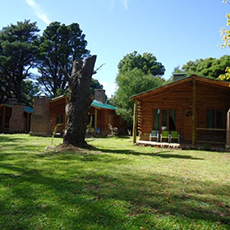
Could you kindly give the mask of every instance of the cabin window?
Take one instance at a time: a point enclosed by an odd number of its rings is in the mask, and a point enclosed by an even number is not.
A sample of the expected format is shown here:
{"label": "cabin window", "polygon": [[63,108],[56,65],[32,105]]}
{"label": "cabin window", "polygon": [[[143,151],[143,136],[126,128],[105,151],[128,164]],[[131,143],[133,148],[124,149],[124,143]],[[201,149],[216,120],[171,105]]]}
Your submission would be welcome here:
{"label": "cabin window", "polygon": [[[154,109],[153,114],[153,129],[156,130],[168,130],[172,131],[176,130],[176,110],[166,110]],[[160,125],[161,123],[161,127]]]}
{"label": "cabin window", "polygon": [[155,130],[159,130],[159,126],[160,116],[160,109],[154,109],[154,113],[153,124],[153,129]]}
{"label": "cabin window", "polygon": [[176,131],[176,111],[174,110],[169,110],[169,130],[174,131]]}
{"label": "cabin window", "polygon": [[214,128],[214,110],[207,110],[207,128]]}
{"label": "cabin window", "polygon": [[207,110],[207,128],[214,128],[223,129],[225,126],[226,114],[225,110]]}
{"label": "cabin window", "polygon": [[222,110],[217,110],[216,113],[216,119],[215,124],[216,122],[216,128],[224,128],[224,122],[225,118],[224,120],[225,115],[224,117],[224,111]]}
{"label": "cabin window", "polygon": [[64,118],[63,114],[56,114],[56,124],[62,124],[64,120]]}
{"label": "cabin window", "polygon": [[168,121],[168,115],[167,110],[162,110],[162,130],[168,130],[168,125],[167,127]]}

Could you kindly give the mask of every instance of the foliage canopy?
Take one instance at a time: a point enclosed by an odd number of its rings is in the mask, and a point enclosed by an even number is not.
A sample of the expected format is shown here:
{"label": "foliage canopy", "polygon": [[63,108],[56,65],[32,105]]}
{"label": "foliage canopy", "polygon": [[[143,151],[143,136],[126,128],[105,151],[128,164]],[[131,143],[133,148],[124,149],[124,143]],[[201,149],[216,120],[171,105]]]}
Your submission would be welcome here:
{"label": "foliage canopy", "polygon": [[204,76],[212,78],[217,78],[222,74],[224,74],[227,67],[230,66],[230,56],[228,55],[224,55],[218,59],[210,57],[211,58],[202,59],[198,59],[194,61],[189,61],[185,64],[183,65],[181,69],[180,70],[177,66],[174,71],[179,72],[186,72],[188,76],[189,75],[195,74],[197,75]]}
{"label": "foliage canopy", "polygon": [[113,99],[111,100],[117,108],[117,113],[122,116],[127,123],[128,129],[132,130],[132,126],[133,116],[132,118],[133,110],[133,103],[129,98],[134,95],[158,86],[162,85],[164,82],[160,75],[163,75],[165,71],[165,67],[161,63],[157,61],[156,57],[150,53],[146,53],[140,54],[136,51],[132,52],[134,53],[130,53],[124,56],[118,65],[118,74],[116,78],[116,81],[118,88]]}
{"label": "foliage canopy", "polygon": [[87,43],[85,36],[77,23],[73,23],[67,26],[58,22],[53,22],[45,29],[42,35],[39,40],[39,50],[38,57],[39,65],[38,70],[41,75],[38,79],[39,83],[44,86],[47,92],[53,97],[58,96],[58,94],[64,94],[68,87],[68,81],[67,74],[71,75],[72,64],[74,60],[81,60],[89,55],[89,51],[86,49]]}
{"label": "foliage canopy", "polygon": [[165,67],[161,64],[163,63],[157,62],[157,61],[156,57],[153,54],[149,53],[143,53],[143,55],[140,54],[136,51],[133,52],[128,54],[124,56],[122,60],[119,62],[118,67],[119,73],[122,73],[133,70],[135,68],[140,69],[146,74],[152,74],[153,76],[162,75],[163,75],[165,71]]}
{"label": "foliage canopy", "polygon": [[[10,98],[15,98],[28,105],[33,105],[33,97],[42,91],[51,97],[59,96],[67,93],[68,83],[67,75],[70,75],[72,66],[73,60],[81,60],[89,56],[90,51],[86,49],[87,43],[85,36],[77,23],[73,23],[70,25],[61,24],[60,22],[53,22],[46,28],[41,36],[38,35],[39,30],[35,22],[31,23],[28,19],[23,22],[18,22],[3,28],[0,32],[0,103],[5,103]],[[93,95],[96,88],[102,89],[103,87],[97,79],[92,79],[90,90]],[[39,75],[32,74],[31,70],[38,68]]]}
{"label": "foliage canopy", "polygon": [[165,82],[160,76],[154,77],[149,73],[150,74],[145,74],[142,69],[135,68],[131,70],[118,75],[116,79],[116,82],[119,87],[118,88],[115,95],[115,104],[117,108],[117,113],[123,117],[123,118],[127,123],[129,129],[133,128],[132,127],[133,117],[132,118],[133,110],[133,103],[130,99],[130,97],[136,94],[140,93],[149,89],[157,87],[161,85]]}
{"label": "foliage canopy", "polygon": [[28,19],[23,22],[18,22],[16,25],[12,24],[9,26],[3,28],[0,32],[0,100],[4,101],[8,98],[16,97],[20,102],[25,102],[26,100],[22,93],[22,87],[23,81],[31,75],[30,70],[31,68],[35,67],[36,63],[37,48],[38,34],[39,30],[36,25],[36,23],[31,23]]}
{"label": "foliage canopy", "polygon": [[[221,32],[221,36],[223,41],[222,47],[224,48],[228,46],[229,48],[230,46],[230,33],[229,29],[227,29],[223,27],[220,32]],[[230,13],[228,13],[226,14],[227,22],[227,26],[230,26]],[[227,3],[230,4],[230,2],[226,0],[223,0],[223,3]]]}

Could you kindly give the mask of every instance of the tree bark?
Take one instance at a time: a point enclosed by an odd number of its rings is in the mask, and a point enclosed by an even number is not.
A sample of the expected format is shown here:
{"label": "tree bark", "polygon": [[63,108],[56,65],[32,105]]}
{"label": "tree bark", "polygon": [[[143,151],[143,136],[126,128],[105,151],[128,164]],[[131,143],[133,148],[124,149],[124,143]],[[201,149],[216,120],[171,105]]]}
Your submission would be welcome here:
{"label": "tree bark", "polygon": [[85,140],[85,136],[87,124],[87,118],[89,107],[92,101],[91,99],[90,88],[91,79],[94,72],[94,67],[96,60],[96,55],[86,58],[84,65],[82,61],[74,61],[73,64],[71,77],[69,79],[69,102],[67,106],[67,122],[64,137],[63,143],[66,145],[73,145],[79,147],[86,147],[87,145]]}

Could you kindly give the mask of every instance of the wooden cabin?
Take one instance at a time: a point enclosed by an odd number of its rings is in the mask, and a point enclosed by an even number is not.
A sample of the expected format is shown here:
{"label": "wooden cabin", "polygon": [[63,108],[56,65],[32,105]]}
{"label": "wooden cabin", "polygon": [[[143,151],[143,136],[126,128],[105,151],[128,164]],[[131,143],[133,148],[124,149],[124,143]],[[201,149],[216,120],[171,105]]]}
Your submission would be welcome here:
{"label": "wooden cabin", "polygon": [[[47,107],[46,102],[44,98],[36,98],[36,103],[38,106],[35,105],[34,108],[35,112],[37,112],[37,116],[33,116],[32,123],[32,133],[35,135],[51,135],[54,129],[56,128],[56,133],[63,134],[66,126],[67,119],[65,110],[68,103],[68,97],[63,95],[64,96],[57,97],[49,101],[48,104],[49,112],[43,107]],[[89,108],[88,117],[88,132],[95,135],[105,136],[109,134],[115,126],[118,130],[118,134],[126,134],[126,124],[120,116],[116,114],[116,108],[106,103],[105,102],[105,91],[100,89],[95,91],[95,99]],[[45,121],[46,116],[51,117]],[[43,100],[40,104],[39,100]],[[47,129],[51,124],[51,128]],[[38,119],[38,122],[35,121]],[[40,105],[44,104],[44,106]]]}
{"label": "wooden cabin", "polygon": [[[230,146],[230,136],[229,131],[230,127],[229,122],[230,94],[230,87],[229,82],[226,82],[208,78],[193,75],[168,84],[139,94],[132,97],[132,100],[135,101],[134,112],[135,116],[134,123],[134,131],[138,127],[140,140],[147,141],[152,130],[158,130],[160,135],[163,130],[174,131],[178,131],[180,135],[180,143],[193,145],[202,144],[215,144]],[[134,143],[136,140],[134,135],[134,137]]]}
{"label": "wooden cabin", "polygon": [[52,126],[52,130],[54,130],[56,126],[56,131],[58,133],[64,134],[63,133],[66,126],[66,113],[65,109],[68,102],[68,97],[64,95],[63,96],[57,97],[53,99],[49,102],[49,109],[51,114]]}
{"label": "wooden cabin", "polygon": [[126,125],[124,121],[120,116],[116,114],[116,108],[113,106],[106,103],[102,103],[101,101],[95,100],[94,100],[91,105],[89,111],[89,131],[104,136],[108,135],[115,127],[118,129],[119,134],[126,134]]}
{"label": "wooden cabin", "polygon": [[33,111],[33,108],[16,103],[15,100],[12,104],[10,100],[9,103],[5,104],[0,104],[0,132],[3,133],[28,133],[30,130],[31,119],[31,115]]}

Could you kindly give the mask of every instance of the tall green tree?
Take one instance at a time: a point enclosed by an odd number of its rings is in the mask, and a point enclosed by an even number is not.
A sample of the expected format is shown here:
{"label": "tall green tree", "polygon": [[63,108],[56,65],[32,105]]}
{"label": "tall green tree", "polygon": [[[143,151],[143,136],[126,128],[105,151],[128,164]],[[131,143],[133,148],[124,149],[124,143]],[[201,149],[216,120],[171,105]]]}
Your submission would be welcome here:
{"label": "tall green tree", "polygon": [[130,71],[135,68],[140,69],[146,74],[152,74],[153,76],[162,75],[163,75],[165,71],[165,67],[162,65],[163,64],[159,62],[158,63],[156,58],[153,54],[149,53],[143,53],[142,55],[140,54],[136,51],[133,52],[128,54],[124,56],[122,60],[119,62],[118,66],[119,74],[122,73],[129,71]]}
{"label": "tall green tree", "polygon": [[133,103],[130,99],[130,97],[134,95],[153,88],[160,86],[164,84],[165,80],[160,76],[152,77],[154,76],[150,73],[146,74],[145,73],[142,69],[134,68],[134,69],[118,74],[116,81],[118,88],[113,99],[113,103],[117,108],[117,114],[121,115],[126,122],[127,122],[128,128],[131,132],[132,129],[133,115]]}
{"label": "tall green tree", "polygon": [[194,61],[189,61],[185,64],[183,65],[181,70],[177,68],[177,71],[182,71],[186,73],[189,75],[195,74],[197,75],[204,76],[212,78],[217,78],[222,74],[224,74],[227,67],[230,66],[230,57],[229,55],[225,55],[218,59],[210,57],[211,58],[202,59],[198,59]]}
{"label": "tall green tree", "polygon": [[119,62],[118,67],[118,76],[116,77],[116,81],[118,88],[115,93],[114,97],[111,101],[117,108],[117,113],[122,116],[127,123],[129,130],[132,130],[133,115],[133,103],[130,99],[131,96],[161,85],[166,81],[160,76],[165,73],[165,68],[162,63],[158,62],[155,56],[151,53],[147,53],[139,54],[136,50],[132,53],[128,54]]}
{"label": "tall green tree", "polygon": [[28,19],[23,22],[17,22],[17,25],[12,24],[8,26],[3,28],[0,32],[0,98],[1,102],[6,101],[10,97],[18,99],[19,102],[23,102],[22,97],[22,88],[23,80],[29,77],[31,68],[35,67],[36,62],[37,46],[38,34],[39,30],[36,25],[36,23],[31,23]]}
{"label": "tall green tree", "polygon": [[88,56],[89,56],[89,51],[86,49],[87,43],[85,36],[77,23],[73,23],[70,25],[61,24],[60,22],[53,22],[44,30],[43,34],[40,38],[39,45],[39,56],[38,54],[39,65],[38,70],[41,75],[38,79],[39,83],[44,87],[47,93],[54,97],[58,94],[64,94],[68,87],[68,78],[67,74],[71,75],[72,64],[74,60],[80,60]]}

